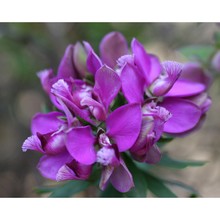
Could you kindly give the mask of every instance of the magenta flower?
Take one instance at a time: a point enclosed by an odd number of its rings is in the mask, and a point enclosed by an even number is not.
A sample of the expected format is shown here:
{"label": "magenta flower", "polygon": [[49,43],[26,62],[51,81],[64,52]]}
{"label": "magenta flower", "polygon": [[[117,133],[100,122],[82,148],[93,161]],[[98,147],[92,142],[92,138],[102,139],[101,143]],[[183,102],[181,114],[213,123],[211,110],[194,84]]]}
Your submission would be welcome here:
{"label": "magenta flower", "polygon": [[166,96],[173,97],[188,97],[197,95],[207,90],[210,85],[211,81],[211,77],[207,75],[199,64],[195,63],[188,63],[183,66],[182,73],[181,73],[179,78],[166,95]]}
{"label": "magenta flower", "polygon": [[[182,65],[176,62],[167,61],[160,64],[158,59],[151,55],[147,54],[142,45],[134,38],[131,45],[133,53],[133,63],[130,57],[127,63],[125,58],[124,60],[123,67],[121,67],[120,74],[122,85],[122,90],[126,99],[127,99],[129,103],[143,103],[144,99],[144,94],[151,98],[157,99],[157,105],[166,108],[173,116],[164,124],[164,132],[172,134],[180,134],[188,131],[194,128],[198,124],[202,114],[200,107],[187,98],[197,95],[207,90],[210,83],[210,78],[203,71],[201,67],[196,64],[190,64]],[[190,116],[187,112],[186,109],[192,113]]]}
{"label": "magenta flower", "polygon": [[95,75],[98,69],[105,64],[109,67],[114,69],[114,68],[117,64],[117,59],[118,59],[122,56],[128,53],[128,49],[127,42],[123,35],[121,33],[117,32],[112,32],[108,34],[102,39],[102,40],[100,44],[100,57],[96,54],[92,48],[92,47],[88,42],[84,42],[84,45],[86,49],[88,55],[87,56],[87,60],[86,62],[89,72]]}
{"label": "magenta flower", "polygon": [[77,116],[81,117],[86,121],[92,124],[96,124],[97,121],[105,121],[108,113],[108,109],[111,103],[118,93],[120,89],[121,85],[120,79],[116,73],[113,70],[106,66],[103,66],[96,72],[94,89],[87,85],[82,81],[80,86],[75,86],[78,82],[73,81],[69,86],[67,82],[63,81],[65,80],[60,80],[52,86],[51,92],[56,98],[61,100],[69,109],[71,111]]}
{"label": "magenta flower", "polygon": [[152,101],[151,103],[147,104],[142,107],[142,121],[141,130],[137,139],[135,143],[130,150],[131,153],[133,157],[137,160],[141,162],[144,162],[152,164],[156,163],[160,161],[161,155],[160,151],[156,143],[160,138],[162,134],[164,131],[164,126],[167,121],[171,118],[172,118],[172,114],[164,108],[159,106],[156,106],[156,103]]}
{"label": "magenta flower", "polygon": [[[68,128],[67,123],[63,118],[66,116],[58,112],[53,112],[45,114],[38,113],[33,117],[31,129],[33,135],[26,139],[23,144],[22,149],[24,152],[28,150],[34,150],[44,154],[40,160],[37,167],[41,174],[45,177],[50,179],[59,181],[63,180],[78,179],[87,179],[91,172],[91,166],[87,166],[76,161],[75,161],[67,151],[65,146],[66,134]],[[73,122],[72,126],[78,126],[80,125],[79,121],[75,118]]]}
{"label": "magenta flower", "polygon": [[[161,156],[159,149],[156,144],[163,132],[171,134],[180,135],[185,133],[191,131],[199,125],[202,120],[202,115],[205,113],[204,108],[207,110],[210,106],[211,102],[210,98],[204,95],[200,98],[195,98],[207,90],[208,86],[210,83],[210,79],[197,64],[189,64],[183,65],[179,63],[171,61],[166,61],[161,64],[158,59],[154,56],[147,54],[143,46],[135,39],[132,42],[131,46],[133,54],[121,57],[118,61],[119,69],[118,73],[120,76],[122,83],[122,90],[125,97],[129,103],[138,103],[142,104],[142,110],[143,114],[142,121],[142,127],[140,135],[135,144],[130,150],[133,157],[137,160],[142,162],[155,163],[159,161]],[[144,95],[149,97],[148,101],[154,100],[153,104],[144,105],[147,101],[144,97]],[[151,110],[149,112],[149,106],[151,106]],[[202,104],[199,103],[202,98]],[[187,114],[190,110],[191,114]],[[146,106],[148,110],[146,112]]]}
{"label": "magenta flower", "polygon": [[99,57],[88,42],[78,43],[68,46],[62,58],[56,76],[51,69],[45,70],[38,73],[43,88],[57,110],[46,114],[38,113],[32,118],[31,129],[32,135],[25,140],[22,146],[22,151],[32,150],[37,151],[43,155],[40,159],[37,168],[43,177],[57,181],[74,180],[82,180],[91,181],[92,170],[97,169],[100,173],[99,188],[104,191],[110,183],[118,191],[124,193],[134,188],[134,180],[125,156],[132,158],[138,162],[152,164],[158,163],[162,156],[157,142],[166,135],[179,136],[184,135],[200,127],[211,104],[211,100],[207,93],[211,80],[199,64],[191,63],[183,64],[173,61],[165,61],[161,63],[157,57],[146,52],[143,45],[136,39],[131,40],[131,54],[125,37],[120,32],[113,32],[106,35],[102,40],[99,47],[100,55]]}
{"label": "magenta flower", "polygon": [[[101,134],[98,136],[99,148],[100,148],[96,154],[95,147],[95,138],[93,134],[90,126],[73,128],[67,135],[67,149],[72,157],[78,161],[83,164],[89,165],[95,163],[96,161],[102,165],[103,165],[103,177],[100,183],[100,188],[104,189],[108,181],[109,181],[113,184],[115,188],[122,192],[129,191],[133,184],[131,177],[131,175],[125,165],[122,158],[120,157],[120,153],[125,151],[132,147],[138,136],[140,131],[141,125],[141,110],[140,105],[136,104],[129,104],[121,107],[110,113],[106,120],[106,131],[103,130]],[[129,178],[129,185],[125,178],[124,180],[124,175]],[[110,169],[111,171],[111,175],[106,173]],[[115,176],[120,180],[115,180],[114,176]],[[126,184],[121,184],[126,180]],[[122,173],[121,177],[118,173]]]}

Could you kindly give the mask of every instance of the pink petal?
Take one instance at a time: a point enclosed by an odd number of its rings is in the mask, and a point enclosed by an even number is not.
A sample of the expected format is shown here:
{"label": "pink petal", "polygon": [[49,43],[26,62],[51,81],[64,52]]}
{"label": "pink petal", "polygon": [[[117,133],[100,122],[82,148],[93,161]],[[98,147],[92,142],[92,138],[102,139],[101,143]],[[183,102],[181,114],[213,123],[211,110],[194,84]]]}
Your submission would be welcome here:
{"label": "pink petal", "polygon": [[212,100],[211,99],[206,92],[204,92],[200,94],[199,95],[188,98],[191,101],[195,104],[201,109],[202,113],[203,114],[204,114],[208,111],[212,104]]}
{"label": "pink petal", "polygon": [[63,79],[59,79],[57,82],[52,85],[51,92],[53,94],[57,97],[60,97],[62,100],[62,97],[67,97],[65,98],[71,99],[71,93],[70,89],[71,85],[70,87],[67,82]]}
{"label": "pink petal", "polygon": [[151,93],[156,96],[162,96],[168,92],[172,87],[176,81],[179,77],[182,70],[182,66],[180,63],[172,61],[166,61],[162,63],[163,69],[163,73],[159,75],[159,77],[151,84],[150,89]]}
{"label": "pink petal", "polygon": [[89,43],[85,42],[84,41],[84,45],[86,49],[88,54],[86,63],[87,65],[88,70],[95,75],[97,70],[103,65],[102,62],[98,56],[94,51]]}
{"label": "pink petal", "polygon": [[150,57],[146,52],[144,47],[143,46],[137,39],[133,39],[131,45],[132,51],[134,55],[134,61],[138,68],[141,72],[145,78],[148,86],[150,83],[148,77],[150,72],[151,66],[151,61]]}
{"label": "pink petal", "polygon": [[37,166],[37,167],[43,177],[53,180],[56,180],[56,177],[59,170],[64,164],[71,162],[72,158],[67,152],[64,152],[64,153],[56,155],[51,156],[47,155],[46,155],[42,157],[41,158]]}
{"label": "pink petal", "polygon": [[94,92],[98,97],[103,105],[104,105],[106,109],[106,111],[113,100],[117,95],[120,89],[121,85],[120,79],[118,75],[110,68],[106,66],[102,66],[96,73],[95,77],[95,81]]}
{"label": "pink petal", "polygon": [[144,78],[140,75],[139,74],[133,66],[127,63],[123,68],[121,72],[121,76],[120,76],[122,84],[122,91],[129,103],[141,103],[143,102],[144,94]]}
{"label": "pink petal", "polygon": [[50,94],[50,90],[53,83],[56,81],[56,77],[54,76],[53,71],[52,69],[48,69],[41,71],[37,73],[37,76],[40,78],[41,84],[44,90],[47,94]]}
{"label": "pink petal", "polygon": [[197,82],[193,82],[186,80],[180,79],[178,80],[177,80],[171,89],[165,96],[168,97],[184,97],[196,95],[204,91],[206,88],[204,84]]}
{"label": "pink petal", "polygon": [[211,82],[211,77],[205,74],[204,70],[203,69],[199,64],[195,63],[188,63],[184,65],[180,78],[179,78],[171,89],[166,95],[166,96],[173,97],[185,97],[197,95],[201,93],[207,89]]}
{"label": "pink petal", "polygon": [[105,109],[102,104],[101,104],[90,97],[86,97],[82,99],[80,103],[83,106],[89,106],[87,107],[91,110],[90,111],[93,115],[98,121],[105,121],[105,120],[107,116],[106,110]]}
{"label": "pink petal", "polygon": [[200,119],[201,115],[201,111],[198,106],[197,106],[192,102],[191,101],[179,98],[165,98],[163,102],[159,104],[161,106],[165,108],[170,112],[171,112],[172,116],[164,125],[164,132],[171,133],[180,133],[185,132],[191,129],[196,126]]}
{"label": "pink petal", "polygon": [[203,67],[198,63],[188,63],[184,65],[182,73],[180,77],[180,79],[188,80],[192,82],[198,82],[203,84],[207,87],[206,88],[210,85],[211,81],[211,77],[205,72]]}
{"label": "pink petal", "polygon": [[101,59],[104,61],[102,62],[106,64],[113,69],[116,64],[117,59],[123,55],[124,55],[128,53],[128,47],[127,42],[125,38],[121,33],[117,32],[112,32],[108,34],[102,39],[102,40],[100,44],[100,51]]}
{"label": "pink petal", "polygon": [[150,58],[151,64],[150,73],[148,77],[150,83],[151,83],[160,75],[162,71],[162,67],[160,63],[160,60],[155,56],[151,54],[150,53]]}
{"label": "pink petal", "polygon": [[61,110],[65,113],[67,120],[69,126],[71,126],[75,120],[75,119],[70,111],[64,103],[61,98],[57,98],[57,101],[61,107]]}
{"label": "pink petal", "polygon": [[141,108],[139,104],[128,104],[118,108],[110,114],[106,121],[107,131],[107,135],[113,139],[116,143],[120,152],[128,150],[135,142],[139,134],[141,126],[141,122],[142,118]]}
{"label": "pink petal", "polygon": [[110,178],[110,181],[115,188],[122,193],[127,192],[133,187],[134,187],[134,184],[132,176],[125,164],[123,160],[121,159],[120,163],[121,162],[120,166],[116,167]]}
{"label": "pink petal", "polygon": [[143,46],[138,40],[134,39],[133,39],[131,44],[132,50],[132,51],[134,54],[134,61],[141,73],[145,77],[146,85],[148,86],[158,77],[161,72],[161,66],[159,61],[158,58],[152,55],[147,54],[144,47]]}
{"label": "pink petal", "polygon": [[74,128],[67,134],[66,145],[67,149],[73,158],[79,162],[83,164],[88,165],[93,164],[96,160],[96,154],[94,146],[95,140],[95,138],[92,133],[90,126],[86,126],[84,127],[80,127]]}
{"label": "pink petal", "polygon": [[154,125],[154,118],[150,116],[146,116],[142,118],[142,122],[140,132],[138,137],[135,143],[134,144],[130,149],[131,152],[134,152],[144,147],[145,144],[146,146],[146,142],[148,138],[148,134],[153,131]]}
{"label": "pink petal", "polygon": [[57,172],[56,177],[56,181],[57,181],[60,182],[58,181],[73,180],[80,180],[80,179],[72,169],[66,164],[64,164]]}
{"label": "pink petal", "polygon": [[150,147],[150,148],[146,154],[144,162],[148,163],[149,164],[155,164],[159,162],[161,158],[162,155],[161,154],[160,150],[156,144],[154,144],[154,145]]}
{"label": "pink petal", "polygon": [[63,117],[64,116],[62,113],[58,112],[52,112],[48,113],[38,113],[33,117],[31,126],[31,130],[33,134],[36,134],[37,132],[41,134],[45,134],[48,133],[53,132],[59,129],[59,128],[63,123],[59,117]]}
{"label": "pink petal", "polygon": [[63,57],[58,68],[58,75],[57,73],[58,78],[63,78],[63,79],[71,77],[76,78],[77,78],[76,72],[75,70],[73,54],[74,54],[74,45],[69,45],[66,49]]}
{"label": "pink petal", "polygon": [[86,180],[90,175],[92,171],[92,167],[91,165],[87,165],[81,164],[73,159],[70,163],[63,165],[59,170],[57,174],[56,179],[57,181],[72,180]]}
{"label": "pink petal", "polygon": [[82,109],[80,108],[75,104],[71,101],[67,99],[64,97],[63,96],[63,101],[69,109],[73,112],[74,112],[75,115],[78,116],[88,122],[94,125],[95,125],[95,122],[90,118],[91,116],[91,112],[90,114],[89,109]]}
{"label": "pink petal", "polygon": [[43,146],[43,148],[47,154],[58,154],[62,152],[66,149],[65,144],[65,140],[66,136],[65,133],[61,132],[57,134],[52,134],[48,140],[47,141],[45,146]]}
{"label": "pink petal", "polygon": [[33,135],[29,137],[24,141],[24,142],[22,146],[22,151],[25,152],[28,150],[32,150],[40,152],[40,153],[44,153],[44,150],[42,148],[41,143],[37,135]]}
{"label": "pink petal", "polygon": [[37,76],[40,78],[41,84],[44,90],[49,96],[52,103],[59,109],[60,109],[60,107],[59,102],[58,104],[55,96],[54,98],[54,96],[51,92],[52,85],[58,80],[58,77],[53,75],[53,73],[52,69],[46,69],[48,70],[44,70],[37,73]]}
{"label": "pink petal", "polygon": [[107,186],[109,182],[109,180],[114,170],[114,167],[112,166],[103,166],[103,168],[100,181],[99,186],[101,190],[105,190],[105,189]]}
{"label": "pink petal", "polygon": [[72,162],[68,164],[69,167],[73,169],[74,169],[75,172],[79,178],[84,180],[88,179],[88,178],[90,175],[92,171],[92,165],[88,165],[82,164],[75,160],[72,161]]}

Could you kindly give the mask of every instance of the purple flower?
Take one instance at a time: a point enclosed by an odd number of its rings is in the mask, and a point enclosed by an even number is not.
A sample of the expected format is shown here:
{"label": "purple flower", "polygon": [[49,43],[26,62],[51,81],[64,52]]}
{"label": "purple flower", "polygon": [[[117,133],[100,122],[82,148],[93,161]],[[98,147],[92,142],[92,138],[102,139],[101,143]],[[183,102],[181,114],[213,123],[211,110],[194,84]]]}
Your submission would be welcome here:
{"label": "purple flower", "polygon": [[[95,138],[92,133],[92,130],[90,126],[73,128],[67,135],[67,149],[72,157],[76,160],[83,164],[92,164],[96,161],[100,163],[104,166],[103,172],[106,172],[106,169],[111,169],[112,175],[119,170],[123,172],[129,172],[120,156],[116,156],[132,147],[136,140],[139,134],[141,126],[141,110],[140,105],[136,104],[128,104],[119,108],[114,111],[107,117],[106,122],[106,131],[99,136],[100,150],[96,153],[94,145],[95,143]],[[118,182],[115,180],[113,185],[119,190],[128,191],[133,185],[133,181],[129,188],[122,188],[117,185],[121,185],[121,181]],[[111,174],[108,179],[106,176],[101,188],[104,188],[109,179]],[[117,175],[117,179],[121,179]],[[104,168],[107,166],[109,168]],[[129,176],[131,174],[126,174]]]}
{"label": "purple flower", "polygon": [[[174,135],[182,135],[192,131],[198,128],[203,120],[203,115],[209,108],[211,104],[211,100],[205,92],[210,84],[211,79],[207,76],[199,65],[194,63],[183,65],[179,63],[171,61],[166,61],[161,64],[157,58],[147,53],[142,45],[135,39],[132,42],[131,46],[133,54],[122,56],[118,61],[119,68],[117,71],[121,79],[122,85],[122,92],[129,103],[138,103],[142,104],[142,122],[141,131],[135,143],[130,150],[132,157],[141,162],[156,163],[160,160],[161,154],[159,149],[156,144],[163,133],[168,133]],[[155,100],[149,104],[143,104],[152,100]],[[148,96],[148,99],[143,97]]]}
{"label": "purple flower", "polygon": [[148,133],[145,138],[145,142],[144,145],[140,145],[137,143],[134,147],[130,149],[131,154],[134,159],[140,162],[144,162],[150,164],[154,164],[160,161],[161,157],[161,153],[160,150],[156,144],[156,137],[155,132],[150,132],[152,133]]}
{"label": "purple flower", "polygon": [[[139,104],[130,104],[122,106],[109,114],[109,106],[118,93],[121,86],[120,78],[118,76],[113,70],[105,66],[96,71],[95,80],[95,84],[93,90],[86,89],[87,92],[83,91],[81,87],[75,90],[70,87],[74,87],[74,83],[68,85],[64,80],[60,80],[53,85],[51,91],[58,100],[57,101],[61,100],[67,108],[77,116],[81,117],[86,121],[91,122],[91,115],[98,121],[105,121],[106,127],[105,135],[111,140],[111,142],[116,144],[115,147],[119,153],[128,150],[134,143],[139,135],[141,124],[141,108]],[[66,141],[66,148],[72,157],[81,164],[90,165],[94,164],[96,161],[101,162],[100,157],[104,155],[100,153],[107,147],[100,145],[101,148],[96,155],[95,146],[95,137],[90,126],[79,126],[68,130]],[[124,170],[128,172],[122,159],[116,159],[121,162],[115,167],[115,161],[108,157],[106,160],[110,163],[107,165],[115,168],[115,172],[112,171],[112,176],[118,170]],[[107,152],[113,155],[114,151],[111,144]],[[115,180],[113,185],[117,188],[117,182]],[[104,166],[107,166],[106,163],[100,163]],[[73,96],[77,92],[77,97]],[[90,113],[85,115],[85,111]],[[80,103],[77,101],[79,96]],[[133,185],[133,181],[130,186],[131,188]],[[97,160],[97,154],[99,159],[98,161]],[[124,188],[123,190],[130,190]],[[82,85],[86,88],[85,84]],[[103,167],[103,173],[105,170]]]}
{"label": "purple flower", "polygon": [[179,78],[175,83],[170,90],[165,96],[168,97],[188,97],[200,94],[208,89],[211,83],[211,77],[206,74],[200,64],[194,63],[188,63],[183,66],[182,72]]}
{"label": "purple flower", "polygon": [[60,106],[59,105],[54,97],[51,93],[51,91],[52,85],[60,79],[64,79],[67,81],[71,81],[69,80],[78,78],[78,74],[79,75],[76,69],[76,67],[74,63],[74,57],[76,57],[76,50],[74,45],[69,45],[66,49],[63,57],[62,58],[58,68],[57,75],[54,75],[53,70],[51,69],[42,70],[37,74],[40,79],[42,86],[44,90],[49,96],[53,104],[59,109]]}
{"label": "purple flower", "polygon": [[[130,57],[123,59],[124,64],[120,59],[121,64],[120,73],[119,73],[122,83],[122,90],[125,97],[129,103],[144,103],[144,95],[148,96],[151,99],[155,99],[158,106],[164,107],[166,109],[172,114],[172,118],[167,121],[164,126],[164,132],[177,135],[191,130],[198,124],[202,116],[201,108],[191,101],[189,97],[198,95],[207,90],[211,80],[204,72],[202,68],[198,64],[192,63],[182,65],[176,62],[167,61],[160,64],[157,58],[148,54],[147,53],[142,45],[135,39],[132,42],[131,46],[133,54],[133,65]],[[186,110],[193,112],[189,115]],[[210,103],[210,99],[206,102]],[[208,108],[211,105],[207,105]]]}
{"label": "purple flower", "polygon": [[134,185],[132,174],[128,169],[123,159],[123,155],[128,152],[129,156],[140,162],[152,164],[159,162],[162,156],[157,144],[164,133],[176,136],[184,135],[200,127],[211,104],[211,100],[207,93],[211,80],[199,64],[193,63],[181,64],[174,61],[165,61],[161,63],[157,57],[146,52],[143,45],[135,38],[131,43],[131,53],[129,53],[127,41],[120,32],[112,32],[104,36],[99,46],[100,56],[98,56],[88,42],[78,43],[68,46],[60,63],[56,76],[51,69],[45,70],[38,73],[43,88],[50,98],[57,110],[46,114],[38,113],[33,117],[31,125],[32,135],[25,140],[22,146],[22,151],[33,150],[43,154],[37,167],[42,176],[56,181],[73,180],[88,180],[96,163],[101,171],[99,186],[104,191],[108,184],[112,184],[119,192],[128,192]]}
{"label": "purple flower", "polygon": [[24,143],[22,147],[22,151],[27,151],[29,149],[38,151],[42,153],[53,154],[55,154],[63,151],[64,149],[64,135],[65,137],[64,131],[66,127],[66,122],[60,118],[64,117],[63,113],[58,112],[52,112],[45,114],[39,113],[34,116],[32,120],[31,128],[32,132],[32,136],[27,139]]}
{"label": "purple flower", "polygon": [[94,124],[94,121],[90,118],[90,114],[89,109],[85,108],[81,103],[83,98],[88,97],[90,98],[92,95],[92,88],[84,83],[83,81],[79,80],[74,80],[68,83],[62,79],[61,79],[56,82],[56,83],[52,85],[51,92],[51,93],[54,97],[54,98],[58,104],[59,102],[60,109],[64,109],[64,108],[71,112],[90,123]]}
{"label": "purple flower", "polygon": [[160,150],[159,149],[155,143],[159,140],[161,136],[164,131],[164,125],[172,116],[172,114],[164,108],[162,107],[157,106],[155,102],[151,101],[153,102],[146,104],[142,107],[142,123],[140,132],[138,137],[135,143],[130,149],[130,151],[133,157],[137,160],[141,162],[145,162],[151,164],[156,163],[160,160],[161,156]]}
{"label": "purple flower", "polygon": [[88,68],[89,72],[95,75],[98,69],[105,64],[106,65],[111,68],[114,68],[117,64],[117,59],[118,59],[122,56],[128,53],[128,49],[127,42],[123,35],[121,33],[117,32],[112,32],[103,37],[99,47],[100,51],[100,57],[95,53],[92,47],[88,42],[84,42],[84,45],[88,54],[86,63]]}
{"label": "purple flower", "polygon": [[[211,104],[211,100],[208,96],[206,92],[209,87],[211,83],[211,78],[205,73],[200,65],[196,63],[189,63],[184,65],[182,72],[179,78],[168,93],[166,94],[164,99],[161,105],[169,110],[173,115],[172,119],[167,122],[165,126],[164,131],[169,133],[176,134],[183,134],[186,132],[191,131],[199,125],[206,111],[210,108]],[[187,114],[188,111],[191,114]]]}
{"label": "purple flower", "polygon": [[[32,122],[32,135],[24,141],[22,148],[24,152],[28,150],[34,150],[44,154],[41,158],[38,164],[38,169],[43,176],[50,179],[59,181],[63,180],[78,179],[87,179],[91,173],[92,167],[80,163],[70,156],[66,149],[66,133],[68,130],[67,122],[65,120],[65,115],[58,112],[50,112],[52,113],[43,114],[39,113],[34,116]],[[80,124],[78,120],[74,119],[72,126],[79,126]]]}
{"label": "purple flower", "polygon": [[90,175],[92,170],[92,166],[82,164],[78,162],[71,157],[68,152],[64,152],[53,156],[49,155],[44,155],[40,160],[37,166],[37,167],[40,172],[42,176],[49,179],[58,181],[69,180],[87,180]]}
{"label": "purple flower", "polygon": [[89,123],[96,124],[96,123],[93,119],[100,121],[105,121],[109,110],[109,106],[118,93],[120,89],[121,85],[120,79],[116,73],[113,70],[106,66],[103,66],[97,70],[95,77],[95,83],[94,88],[92,88],[81,81],[81,85],[80,83],[79,87],[75,81],[68,85],[68,83],[63,80],[60,80],[52,86],[51,92],[54,96],[62,101],[69,109],[71,111],[77,116],[81,117]]}
{"label": "purple flower", "polygon": [[134,185],[132,176],[125,164],[119,153],[118,149],[116,145],[110,143],[110,141],[108,137],[105,133],[101,133],[99,137],[99,142],[102,147],[97,153],[97,163],[100,163],[102,166],[102,172],[101,179],[99,185],[100,189],[103,190],[106,188],[109,182],[119,191],[122,192],[126,192],[130,190]]}

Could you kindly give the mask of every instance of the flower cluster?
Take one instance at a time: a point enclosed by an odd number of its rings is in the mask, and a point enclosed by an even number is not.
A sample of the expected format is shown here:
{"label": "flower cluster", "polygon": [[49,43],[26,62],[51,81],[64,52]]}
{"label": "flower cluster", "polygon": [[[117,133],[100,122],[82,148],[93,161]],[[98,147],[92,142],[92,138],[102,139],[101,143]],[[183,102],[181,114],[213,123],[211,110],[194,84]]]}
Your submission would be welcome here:
{"label": "flower cluster", "polygon": [[38,113],[33,117],[31,127],[32,135],[25,140],[22,147],[22,151],[33,150],[43,154],[37,167],[42,176],[56,181],[73,180],[85,180],[90,177],[94,164],[98,164],[101,168],[100,181],[99,186],[103,191],[110,182],[119,192],[128,192],[134,185],[133,178],[122,157],[125,152],[137,161],[145,163],[154,164],[160,161],[161,153],[157,143],[164,134],[178,136],[186,134],[199,127],[204,119],[205,114],[211,105],[211,101],[206,92],[210,82],[210,77],[205,74],[201,66],[195,63],[182,64],[174,61],[168,61],[160,62],[157,57],[146,52],[143,45],[136,39],[131,40],[131,52],[123,35],[117,32],[111,32],[104,37],[100,44],[100,56],[98,56],[88,42],[78,43],[68,46],[58,68],[58,72],[55,76],[52,69],[47,69],[38,73],[43,88],[49,96],[51,101],[57,110],[47,113]]}

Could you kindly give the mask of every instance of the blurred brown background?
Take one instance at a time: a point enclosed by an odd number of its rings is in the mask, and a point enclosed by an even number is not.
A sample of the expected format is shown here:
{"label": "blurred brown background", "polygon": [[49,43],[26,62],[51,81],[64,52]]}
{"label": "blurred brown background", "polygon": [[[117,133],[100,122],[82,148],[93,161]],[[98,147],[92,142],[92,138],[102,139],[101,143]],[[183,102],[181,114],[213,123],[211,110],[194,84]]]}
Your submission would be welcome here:
{"label": "blurred brown background", "polygon": [[[107,33],[111,31],[119,31],[123,33],[129,42],[135,37],[145,45],[145,47],[149,52],[157,54],[161,60],[172,59],[180,61],[184,59],[176,51],[178,48],[193,44],[213,44],[213,34],[220,29],[218,25],[211,23],[2,23],[0,26],[0,197],[39,197],[33,189],[46,183],[46,180],[40,176],[35,167],[36,166],[40,155],[35,152],[30,152],[22,153],[21,146],[26,137],[30,135],[29,127],[31,118],[36,112],[41,111],[48,99],[42,90],[38,79],[35,73],[40,70],[51,67],[56,71],[56,69],[67,45],[74,42],[84,40],[89,41],[98,53],[98,45],[102,37]],[[177,139],[165,147],[172,156],[181,159],[206,160],[210,162],[202,167],[188,168],[184,170],[164,169],[160,168],[155,171],[159,173],[164,177],[182,181],[196,188],[203,197],[220,197],[220,119],[219,115],[220,109],[220,82],[219,77],[216,77],[211,88],[210,93],[213,100],[213,105],[207,116],[206,122],[200,130],[186,137]],[[173,187],[174,192],[183,197],[188,196],[186,192]]]}

